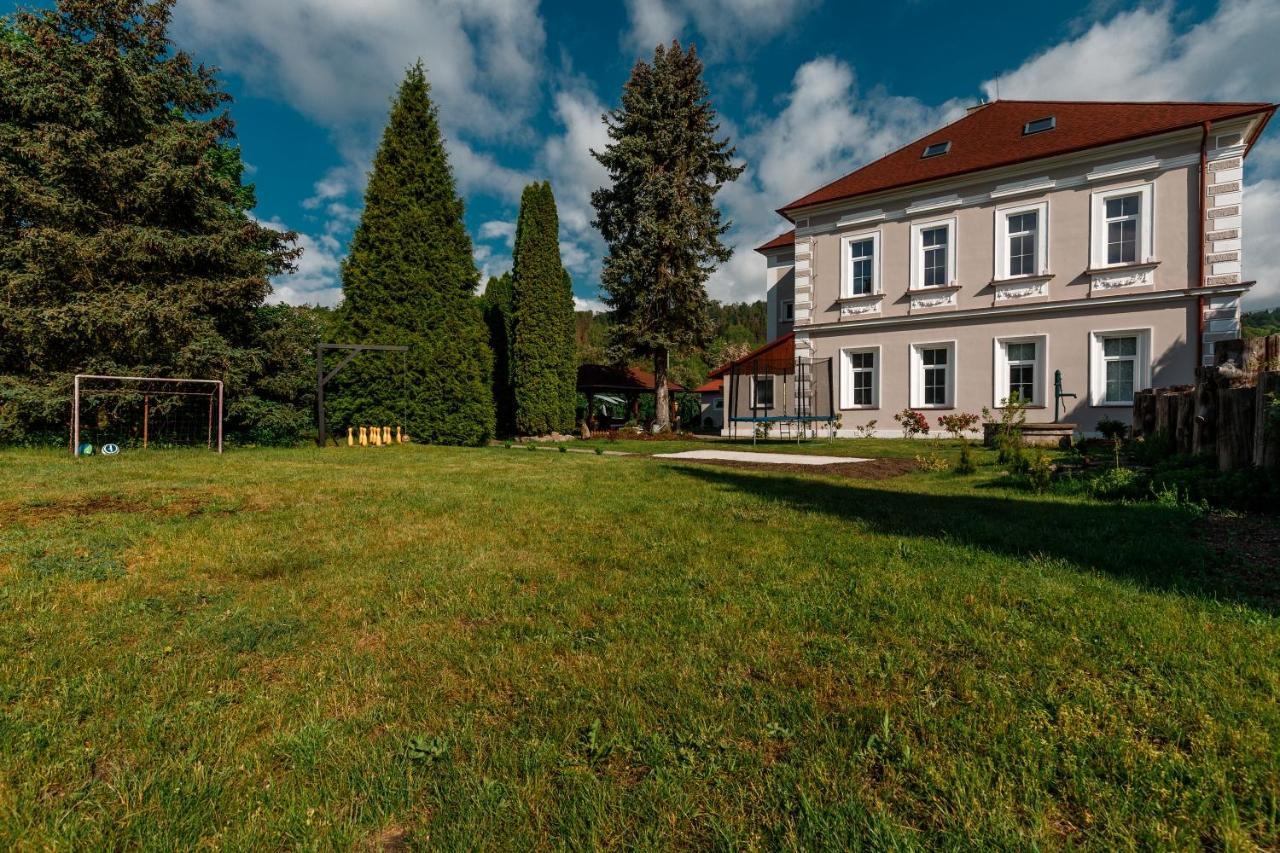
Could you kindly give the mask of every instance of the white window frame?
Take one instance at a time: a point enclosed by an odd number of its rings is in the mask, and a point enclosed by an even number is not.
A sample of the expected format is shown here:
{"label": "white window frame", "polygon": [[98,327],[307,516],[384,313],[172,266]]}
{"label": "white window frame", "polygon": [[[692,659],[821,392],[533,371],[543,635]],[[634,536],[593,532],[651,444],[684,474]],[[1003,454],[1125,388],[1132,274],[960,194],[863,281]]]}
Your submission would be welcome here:
{"label": "white window frame", "polygon": [[[841,298],[857,298],[882,294],[881,281],[881,267],[882,261],[880,231],[876,230],[845,235],[841,236]],[[853,261],[850,253],[851,243],[862,242],[867,240],[872,241],[872,286],[869,294],[856,294],[852,293],[853,281],[852,269]]]}
{"label": "white window frame", "polygon": [[[1130,266],[1155,262],[1154,243],[1154,183],[1149,182],[1091,193],[1091,234],[1090,267],[1096,269]],[[1137,194],[1140,198],[1139,221],[1135,262],[1107,263],[1107,233],[1106,204],[1108,200]]]}
{"label": "white window frame", "polygon": [[1092,406],[1102,408],[1132,408],[1133,402],[1105,402],[1106,383],[1104,341],[1109,338],[1126,337],[1137,337],[1137,349],[1134,376],[1134,393],[1151,387],[1153,342],[1153,328],[1147,327],[1126,329],[1096,330],[1089,332],[1090,374],[1090,401]]}
{"label": "white window frame", "polygon": [[[1049,207],[1047,199],[1036,203],[998,207],[995,212],[995,239],[994,254],[995,262],[994,279],[999,280],[1014,280],[1048,275],[1048,245]],[[1011,258],[1009,236],[1009,219],[1015,215],[1035,212],[1037,216],[1036,250],[1037,269],[1032,273],[1015,276],[1010,274]]]}
{"label": "white window frame", "polygon": [[[923,343],[914,343],[910,345],[909,353],[910,373],[910,391],[909,396],[911,409],[952,409],[956,407],[956,379],[958,370],[957,359],[957,342],[954,340]],[[924,404],[924,368],[922,352],[928,349],[948,349],[947,366],[946,401],[942,404]]]}
{"label": "white window frame", "polygon": [[[841,348],[840,353],[841,385],[841,410],[871,410],[878,409],[880,404],[880,376],[882,367],[881,346]],[[857,372],[850,366],[849,355],[871,353],[873,357],[873,365],[871,369],[871,390],[872,402],[868,404],[855,404],[853,400],[854,394],[853,375],[865,369],[859,368]]]}
{"label": "white window frame", "polygon": [[[956,260],[957,254],[958,230],[956,216],[914,223],[911,227],[911,246],[910,289],[926,291],[935,290],[955,285],[957,280]],[[943,285],[924,286],[924,249],[921,236],[925,230],[930,230],[941,227],[948,229],[948,271],[947,282]]]}
{"label": "white window frame", "polygon": [[[777,408],[776,394],[777,390],[776,376],[772,374],[761,376],[757,376],[751,373],[749,408],[754,410],[758,408],[773,409]],[[771,390],[771,402],[766,406],[758,404],[757,399],[757,382],[765,381],[769,382]]]}
{"label": "white window frame", "polygon": [[1001,337],[993,339],[993,362],[994,366],[993,401],[993,408],[1003,408],[1010,395],[1009,364],[1007,348],[1008,344],[1032,343],[1036,344],[1036,359],[1034,373],[1034,385],[1035,393],[1032,400],[1025,401],[1028,406],[1042,407],[1047,405],[1048,389],[1049,337],[1044,333],[1017,336]]}

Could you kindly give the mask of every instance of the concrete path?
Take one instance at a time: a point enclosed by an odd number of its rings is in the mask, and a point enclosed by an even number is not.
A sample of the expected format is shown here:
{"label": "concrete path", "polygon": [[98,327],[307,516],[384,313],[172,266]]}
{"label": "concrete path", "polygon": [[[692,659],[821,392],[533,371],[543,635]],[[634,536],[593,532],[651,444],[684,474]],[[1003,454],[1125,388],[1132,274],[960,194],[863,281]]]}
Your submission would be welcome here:
{"label": "concrete path", "polygon": [[693,450],[676,453],[655,454],[655,458],[709,460],[778,464],[805,465],[819,466],[840,463],[851,463],[869,461],[863,458],[780,453],[712,450]]}

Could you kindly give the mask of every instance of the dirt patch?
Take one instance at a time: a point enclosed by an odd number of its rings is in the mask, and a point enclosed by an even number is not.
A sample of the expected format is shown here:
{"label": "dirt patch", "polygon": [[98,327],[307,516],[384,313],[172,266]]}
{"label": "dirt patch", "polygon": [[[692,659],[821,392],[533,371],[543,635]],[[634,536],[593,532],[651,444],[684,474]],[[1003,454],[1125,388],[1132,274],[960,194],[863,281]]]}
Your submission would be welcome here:
{"label": "dirt patch", "polygon": [[1197,537],[1221,556],[1239,564],[1242,570],[1257,573],[1259,580],[1270,578],[1274,582],[1280,572],[1280,523],[1275,516],[1258,515],[1212,514],[1204,519],[1197,531]]}
{"label": "dirt patch", "polygon": [[388,853],[395,851],[405,851],[411,849],[410,831],[406,828],[398,825],[391,825],[364,839],[359,849],[367,851],[384,851]]}
{"label": "dirt patch", "polygon": [[917,470],[921,467],[915,459],[895,458],[877,458],[859,462],[818,465],[762,463],[724,460],[696,459],[666,460],[674,462],[780,473],[832,476],[851,479],[880,480],[900,476]]}
{"label": "dirt patch", "polygon": [[0,519],[36,522],[43,522],[78,516],[106,514],[142,514],[161,517],[189,517],[205,514],[230,514],[240,510],[225,498],[214,494],[173,494],[157,493],[152,501],[144,501],[112,495],[73,498],[64,500],[44,500],[29,502],[0,502]]}

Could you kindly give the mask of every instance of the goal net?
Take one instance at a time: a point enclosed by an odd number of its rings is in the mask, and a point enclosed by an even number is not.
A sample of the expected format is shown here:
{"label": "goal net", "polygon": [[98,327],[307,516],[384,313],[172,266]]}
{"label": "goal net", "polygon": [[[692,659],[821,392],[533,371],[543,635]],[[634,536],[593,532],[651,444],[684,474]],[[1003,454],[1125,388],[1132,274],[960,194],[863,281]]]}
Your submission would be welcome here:
{"label": "goal net", "polygon": [[151,448],[196,447],[222,452],[223,383],[218,380],[96,375],[77,375],[74,380],[71,445],[73,455],[113,454]]}

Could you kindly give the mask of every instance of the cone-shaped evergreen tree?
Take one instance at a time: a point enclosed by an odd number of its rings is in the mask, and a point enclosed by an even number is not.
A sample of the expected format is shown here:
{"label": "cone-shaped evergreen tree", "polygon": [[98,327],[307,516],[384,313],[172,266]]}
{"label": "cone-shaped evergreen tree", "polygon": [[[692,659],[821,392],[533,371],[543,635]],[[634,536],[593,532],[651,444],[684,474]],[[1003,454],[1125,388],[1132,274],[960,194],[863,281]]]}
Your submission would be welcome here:
{"label": "cone-shaped evergreen tree", "polygon": [[472,255],[472,243],[463,223],[463,203],[457,194],[422,63],[410,69],[399,91],[371,171],[362,217],[342,269],[344,299],[340,312],[342,335],[350,342],[406,344],[411,348],[403,365],[400,356],[362,355],[341,375],[340,392],[333,407],[335,425],[403,423],[413,439],[450,444],[480,444],[494,433],[494,413],[490,379],[493,360],[476,290],[479,276]]}
{"label": "cone-shaped evergreen tree", "polygon": [[637,62],[623,91],[622,106],[606,115],[610,143],[603,152],[592,152],[610,174],[612,185],[593,192],[597,226],[610,249],[601,275],[607,303],[613,310],[610,336],[615,356],[638,355],[652,358],[657,382],[657,421],[662,428],[670,425],[665,384],[670,350],[706,345],[710,330],[709,305],[704,283],[717,264],[728,260],[732,251],[719,240],[728,229],[713,201],[723,184],[736,179],[744,167],[733,164],[734,151],[726,141],[715,139],[718,127],[695,47],[684,50],[674,40],[670,47],[657,47],[652,63]]}
{"label": "cone-shaped evergreen tree", "polygon": [[514,338],[511,367],[517,433],[537,435],[570,430],[573,426],[576,376],[572,355],[573,305],[559,251],[557,210],[550,183],[528,184],[522,195],[513,255],[512,300],[514,315]]}
{"label": "cone-shaped evergreen tree", "polygon": [[55,8],[21,13],[0,23],[0,442],[37,440],[46,435],[65,436],[74,373],[221,378],[226,384],[229,429],[251,425],[263,401],[254,397],[250,365],[262,362],[255,313],[270,291],[269,278],[288,270],[297,254],[293,236],[261,225],[246,213],[254,204],[253,187],[242,183],[242,166],[227,105],[230,100],[211,71],[171,44],[167,34],[173,0],[60,0]]}
{"label": "cone-shaped evergreen tree", "polygon": [[482,298],[482,309],[489,332],[489,339],[494,358],[492,383],[497,433],[501,436],[515,435],[515,403],[511,372],[511,356],[514,332],[511,273],[507,272],[499,277],[491,277]]}

